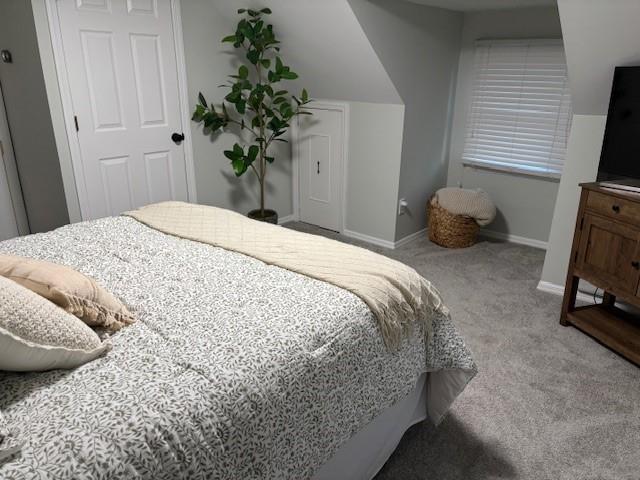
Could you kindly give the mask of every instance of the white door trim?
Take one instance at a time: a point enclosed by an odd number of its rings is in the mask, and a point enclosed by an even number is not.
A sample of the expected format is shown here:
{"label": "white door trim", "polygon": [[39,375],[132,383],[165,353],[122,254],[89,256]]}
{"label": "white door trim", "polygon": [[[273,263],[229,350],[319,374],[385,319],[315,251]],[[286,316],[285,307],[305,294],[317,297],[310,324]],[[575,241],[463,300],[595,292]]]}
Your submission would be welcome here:
{"label": "white door trim", "polygon": [[[331,110],[341,112],[344,120],[343,127],[342,165],[341,180],[341,185],[339,186],[340,198],[339,218],[340,234],[346,230],[346,201],[348,162],[349,140],[350,131],[349,126],[349,118],[350,112],[348,103],[321,99],[315,100],[307,107],[311,110]],[[293,203],[293,210],[292,221],[300,221],[299,174],[299,132],[297,119],[291,125],[292,155],[292,181]]]}
{"label": "white door trim", "polygon": [[4,168],[6,173],[7,181],[18,232],[21,235],[28,235],[30,231],[16,162],[7,118],[2,91],[0,86],[0,140],[2,144],[3,153],[0,157],[0,168]]}
{"label": "white door trim", "polygon": [[[73,169],[75,186],[79,200],[82,219],[87,218],[88,195],[84,181],[78,183],[77,178],[85,178],[84,175],[79,140],[75,130],[74,113],[68,74],[64,50],[59,16],[57,6],[57,0],[45,0],[55,64],[64,115],[66,133],[69,144]],[[182,127],[185,138],[183,142],[187,181],[188,200],[193,203],[197,203],[195,172],[191,130],[190,126],[191,118],[189,107],[183,33],[181,19],[181,0],[170,0],[176,57],[180,110]]]}

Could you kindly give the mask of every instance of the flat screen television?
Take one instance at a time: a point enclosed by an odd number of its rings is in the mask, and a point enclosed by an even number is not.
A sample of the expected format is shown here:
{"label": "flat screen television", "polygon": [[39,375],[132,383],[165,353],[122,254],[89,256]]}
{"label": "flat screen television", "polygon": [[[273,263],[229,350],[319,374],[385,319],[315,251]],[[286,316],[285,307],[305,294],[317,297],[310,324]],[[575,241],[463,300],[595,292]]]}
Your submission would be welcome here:
{"label": "flat screen television", "polygon": [[640,189],[640,65],[631,67],[616,67],[614,74],[613,84],[597,180],[635,189]]}

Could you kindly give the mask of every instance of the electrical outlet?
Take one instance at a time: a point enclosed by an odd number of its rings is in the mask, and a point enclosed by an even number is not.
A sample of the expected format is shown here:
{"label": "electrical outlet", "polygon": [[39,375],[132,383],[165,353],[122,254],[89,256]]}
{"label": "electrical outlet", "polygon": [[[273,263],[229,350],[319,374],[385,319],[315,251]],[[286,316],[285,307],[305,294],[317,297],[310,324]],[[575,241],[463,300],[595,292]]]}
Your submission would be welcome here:
{"label": "electrical outlet", "polygon": [[399,201],[398,208],[398,215],[405,215],[403,214],[407,213],[408,203],[405,198],[401,198]]}

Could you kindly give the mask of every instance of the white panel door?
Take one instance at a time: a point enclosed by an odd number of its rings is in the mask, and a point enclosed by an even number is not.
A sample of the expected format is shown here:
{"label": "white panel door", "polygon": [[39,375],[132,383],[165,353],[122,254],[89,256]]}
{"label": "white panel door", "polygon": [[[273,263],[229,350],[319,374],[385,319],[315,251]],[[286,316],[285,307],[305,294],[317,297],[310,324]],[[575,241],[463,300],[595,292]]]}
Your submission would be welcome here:
{"label": "white panel door", "polygon": [[185,154],[181,142],[175,143],[171,138],[174,133],[183,134],[180,109],[177,66],[170,0],[59,0],[57,3],[64,54],[74,113],[77,118],[77,131],[81,160],[75,167],[83,220],[113,215],[147,204],[167,200],[188,200]]}
{"label": "white panel door", "polygon": [[301,116],[298,121],[299,198],[299,213],[301,221],[336,231],[342,231],[342,199],[344,140],[344,112],[337,110],[315,108],[311,110],[314,116]]}

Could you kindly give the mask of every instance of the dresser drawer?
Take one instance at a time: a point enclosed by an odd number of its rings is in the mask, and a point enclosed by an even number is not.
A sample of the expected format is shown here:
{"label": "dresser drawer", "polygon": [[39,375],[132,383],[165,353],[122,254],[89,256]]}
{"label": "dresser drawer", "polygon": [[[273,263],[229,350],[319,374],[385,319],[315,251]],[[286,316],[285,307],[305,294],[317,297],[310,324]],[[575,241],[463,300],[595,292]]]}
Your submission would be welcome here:
{"label": "dresser drawer", "polygon": [[635,225],[640,225],[640,204],[620,198],[593,191],[589,191],[586,204],[586,208],[592,212]]}

